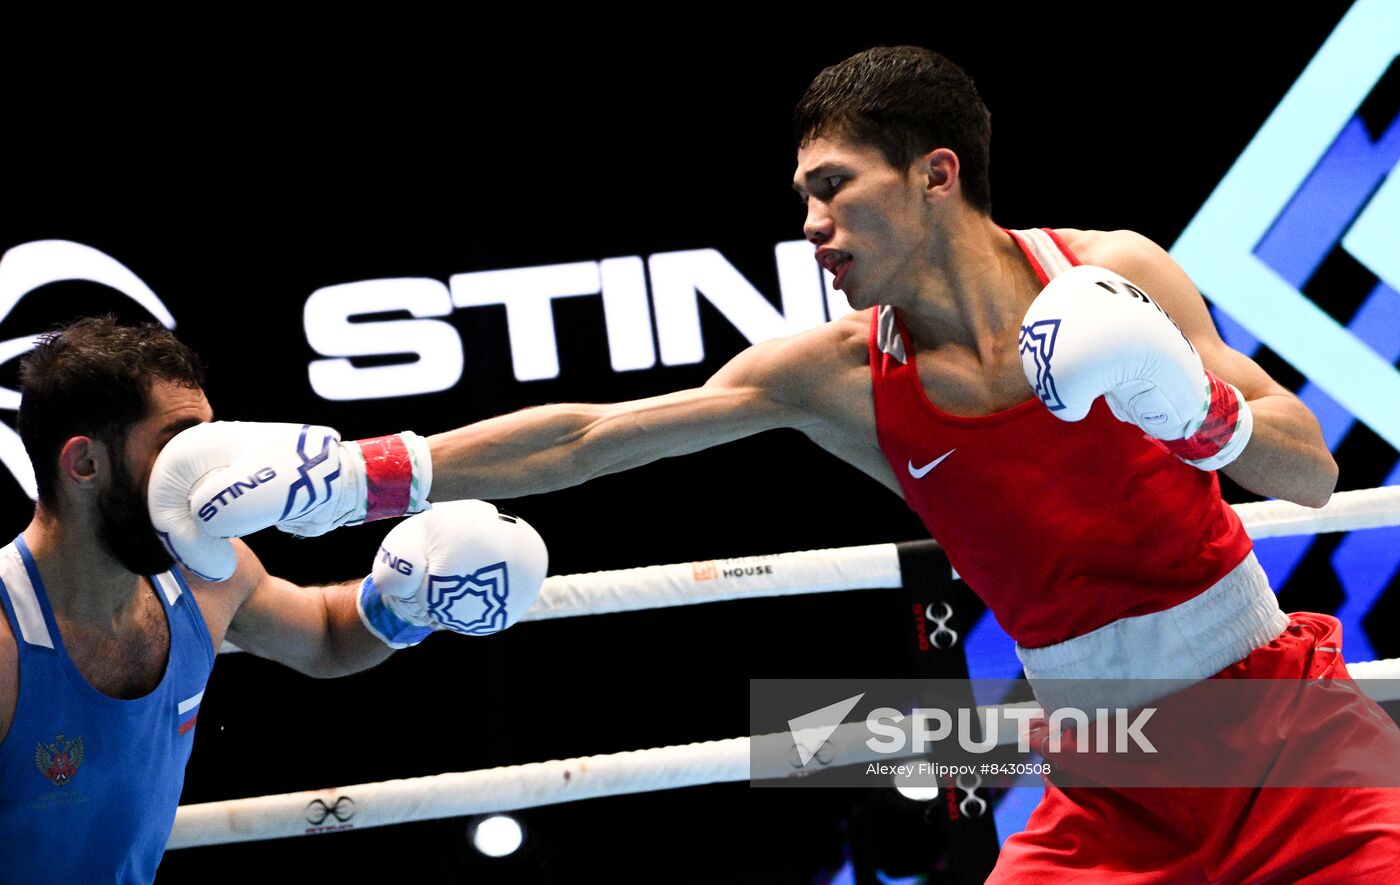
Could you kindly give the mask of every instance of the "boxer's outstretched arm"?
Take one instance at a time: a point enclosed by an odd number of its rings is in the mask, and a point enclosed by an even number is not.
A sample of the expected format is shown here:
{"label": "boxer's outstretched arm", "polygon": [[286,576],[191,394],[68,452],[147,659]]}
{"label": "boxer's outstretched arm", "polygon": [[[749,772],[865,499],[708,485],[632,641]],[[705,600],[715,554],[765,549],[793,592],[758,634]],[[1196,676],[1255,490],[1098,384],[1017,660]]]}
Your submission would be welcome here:
{"label": "boxer's outstretched arm", "polygon": [[561,488],[669,456],[688,453],[773,428],[792,427],[898,493],[898,484],[876,447],[864,333],[858,321],[827,324],[792,337],[757,345],[736,357],[701,388],[614,405],[552,405],[486,421],[425,440],[409,432],[347,443],[331,428],[311,425],[222,422],[199,424],[173,437],[152,466],[148,495],[152,523],[172,555],[187,571],[211,581],[225,581],[237,569],[237,555],[226,539],[244,536],[270,526],[302,536],[316,536],[339,526],[419,512],[431,501],[516,497]]}
{"label": "boxer's outstretched arm", "polygon": [[1336,485],[1338,468],[1324,440],[1318,420],[1296,396],[1274,380],[1253,360],[1228,346],[1220,337],[1203,299],[1183,269],[1162,248],[1136,233],[1123,231],[1106,234],[1105,254],[1091,262],[1106,266],[1138,284],[1164,308],[1195,346],[1205,367],[1238,388],[1253,413],[1253,432],[1249,442],[1237,459],[1221,470],[1242,487],[1257,493],[1319,508],[1327,502]]}
{"label": "boxer's outstretched arm", "polygon": [[477,498],[500,499],[553,491],[669,457],[691,453],[774,428],[791,427],[811,431],[820,421],[811,413],[806,379],[821,372],[819,348],[814,346],[820,335],[810,333],[755,345],[738,355],[702,387],[634,401],[612,404],[561,404],[542,406],[490,419],[427,438],[434,463],[433,499]]}

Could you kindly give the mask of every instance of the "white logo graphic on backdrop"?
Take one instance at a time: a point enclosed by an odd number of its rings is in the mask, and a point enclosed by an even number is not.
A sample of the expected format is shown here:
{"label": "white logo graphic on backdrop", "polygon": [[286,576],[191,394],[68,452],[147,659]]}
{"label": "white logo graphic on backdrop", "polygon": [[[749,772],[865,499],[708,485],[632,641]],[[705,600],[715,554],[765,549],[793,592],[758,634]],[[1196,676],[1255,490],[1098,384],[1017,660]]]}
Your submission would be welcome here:
{"label": "white logo graphic on backdrop", "polygon": [[[315,393],[327,400],[361,400],[438,392],[456,386],[464,371],[464,347],[456,328],[444,319],[460,309],[494,306],[504,307],[514,377],[521,382],[557,378],[560,373],[558,339],[552,303],[565,298],[599,298],[611,368],[618,373],[657,367],[695,364],[705,360],[700,304],[703,300],[751,343],[794,334],[850,312],[845,296],[831,288],[832,277],[815,262],[812,244],[792,240],[774,246],[780,301],[776,306],[716,249],[698,249],[589,261],[454,274],[446,282],[424,277],[365,280],[317,289],[306,301],[303,319],[307,343],[324,358],[309,363],[309,380]],[[375,366],[355,365],[351,359],[384,356],[412,357],[411,361]],[[376,314],[407,312],[410,318],[376,318]]]}
{"label": "white logo graphic on backdrop", "polygon": [[[45,240],[31,242],[13,247],[0,256],[0,323],[5,319],[24,296],[49,283],[68,281],[89,281],[107,286],[137,303],[168,328],[175,328],[175,319],[164,304],[146,284],[122,263],[97,249],[71,241]],[[0,423],[0,460],[32,499],[38,496],[32,467],[18,435],[8,424]],[[31,334],[0,341],[0,365],[31,350],[39,340],[40,334]],[[0,386],[0,410],[15,412],[20,405],[20,393]]]}

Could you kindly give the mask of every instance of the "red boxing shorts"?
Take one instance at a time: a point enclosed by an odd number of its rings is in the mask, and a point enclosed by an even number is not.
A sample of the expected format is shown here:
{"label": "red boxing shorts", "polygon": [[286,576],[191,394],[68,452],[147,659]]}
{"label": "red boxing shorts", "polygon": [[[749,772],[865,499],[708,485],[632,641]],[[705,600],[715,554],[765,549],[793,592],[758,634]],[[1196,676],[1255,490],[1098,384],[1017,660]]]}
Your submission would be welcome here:
{"label": "red boxing shorts", "polygon": [[[1190,883],[1370,883],[1394,880],[1400,867],[1400,789],[1381,787],[1225,787],[1157,788],[1057,787],[1047,781],[1045,794],[1023,831],[1007,838],[989,883]],[[1304,760],[1311,768],[1338,759],[1343,781],[1375,759],[1393,767],[1400,759],[1400,730],[1360,693],[1355,702],[1283,735],[1252,729],[1251,763],[1266,767]],[[1341,624],[1333,617],[1312,613],[1294,613],[1282,635],[1210,678],[1214,680],[1255,679],[1304,680],[1349,678],[1341,653]]]}

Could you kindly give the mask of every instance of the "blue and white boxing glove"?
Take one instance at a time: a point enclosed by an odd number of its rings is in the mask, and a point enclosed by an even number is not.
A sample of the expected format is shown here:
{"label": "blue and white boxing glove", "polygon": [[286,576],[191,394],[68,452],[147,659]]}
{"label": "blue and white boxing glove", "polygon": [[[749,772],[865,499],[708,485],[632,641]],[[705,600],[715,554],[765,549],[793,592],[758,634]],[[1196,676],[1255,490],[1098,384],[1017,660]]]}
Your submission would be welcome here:
{"label": "blue and white boxing glove", "polygon": [[173,557],[190,572],[211,581],[227,580],[235,568],[235,554],[227,538],[241,537],[270,526],[304,537],[319,535],[341,526],[426,510],[432,475],[427,441],[412,432],[342,443],[338,432],[325,426],[280,423],[212,422],[194,426],[178,434],[164,448],[154,463],[148,487],[148,505],[153,524]]}
{"label": "blue and white boxing glove", "polygon": [[519,620],[537,598],[547,571],[548,557],[543,539],[529,524],[482,501],[449,501],[400,523],[384,538],[371,574],[362,583],[356,606],[366,627],[394,649],[416,644],[438,628],[471,635],[484,635],[501,631]]}
{"label": "blue and white boxing glove", "polygon": [[1145,292],[1116,273],[1100,267],[1082,264],[1055,277],[1033,301],[1022,322],[1020,349],[1024,375],[1053,414],[1066,421],[1081,421],[1100,395],[1118,420],[1136,425],[1175,456],[1203,470],[1218,470],[1239,456],[1252,435],[1252,412],[1237,388],[1205,369],[1198,353],[1181,330]]}

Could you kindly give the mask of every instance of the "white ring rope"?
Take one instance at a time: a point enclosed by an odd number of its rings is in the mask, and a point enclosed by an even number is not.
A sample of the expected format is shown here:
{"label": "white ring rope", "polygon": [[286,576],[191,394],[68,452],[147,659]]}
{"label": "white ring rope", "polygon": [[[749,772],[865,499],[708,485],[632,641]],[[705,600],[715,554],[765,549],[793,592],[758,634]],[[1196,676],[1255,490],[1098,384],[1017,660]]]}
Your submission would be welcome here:
{"label": "white ring rope", "polygon": [[538,599],[521,620],[539,620],[761,597],[897,587],[902,581],[897,544],[888,543],[860,547],[807,551],[551,577],[545,581]]}
{"label": "white ring rope", "polygon": [[[781,733],[335,788],[183,806],[179,807],[169,849],[284,837],[521,808],[592,798],[715,783],[791,776],[794,770],[750,771],[752,744],[779,741],[783,750],[792,746],[792,735]],[[651,567],[549,578],[536,605],[522,620],[536,620],[757,597],[901,586],[897,544],[882,545]],[[1252,538],[1355,530],[1400,524],[1400,486],[1335,494],[1327,506],[1316,510],[1280,501],[1235,506]],[[1380,702],[1400,699],[1400,658],[1347,665],[1360,687]],[[844,725],[834,735],[838,752],[827,764],[834,766],[895,758],[891,754],[870,752],[860,740],[842,740]],[[1015,743],[1017,734],[1005,729],[998,734],[998,744]],[[757,754],[752,758],[788,758],[781,752]]]}
{"label": "white ring rope", "polygon": [[530,807],[591,798],[748,779],[749,773],[749,737],[732,739],[335,788],[183,806],[179,809],[168,849],[277,838]]}
{"label": "white ring rope", "polygon": [[1285,536],[1328,533],[1394,526],[1400,523],[1400,486],[1386,486],[1381,488],[1335,493],[1324,507],[1315,509],[1284,501],[1268,501],[1233,506],[1253,539]]}
{"label": "white ring rope", "polygon": [[[656,566],[548,577],[537,600],[520,621],[542,620],[744,599],[902,586],[903,582],[898,555],[901,544],[885,544]],[[1316,509],[1277,500],[1233,506],[1251,536],[1257,538],[1344,531],[1400,525],[1400,485],[1335,494],[1325,507]],[[236,646],[225,642],[220,652],[237,651]]]}
{"label": "white ring rope", "polygon": [[[901,544],[883,544],[870,546],[810,551],[549,577],[533,607],[520,620],[528,621],[742,599],[901,586],[903,582],[898,555]],[[1314,509],[1280,500],[1233,506],[1252,538],[1336,532],[1400,525],[1400,485],[1334,494],[1326,507]]]}
{"label": "white ring rope", "polygon": [[[764,735],[374,783],[180,806],[167,849],[290,837],[541,806],[585,799],[709,784],[792,777],[797,770],[790,762],[795,741],[789,732]],[[845,723],[825,739],[834,750],[822,765],[830,768],[889,761],[920,755],[911,749],[901,752],[876,751],[867,746],[864,723]],[[1378,701],[1400,700],[1400,658],[1349,665],[1359,687]],[[997,745],[1015,744],[1019,734],[1009,716],[998,715]],[[1033,701],[999,706],[1038,709]],[[990,708],[978,708],[984,724]],[[765,767],[751,769],[754,761]]]}

